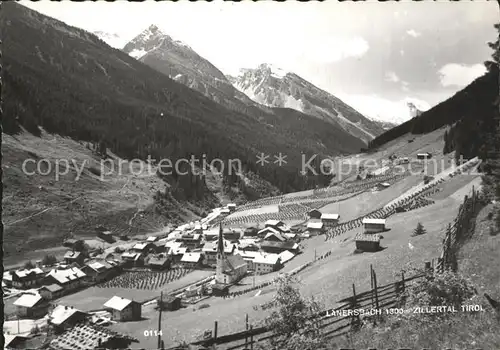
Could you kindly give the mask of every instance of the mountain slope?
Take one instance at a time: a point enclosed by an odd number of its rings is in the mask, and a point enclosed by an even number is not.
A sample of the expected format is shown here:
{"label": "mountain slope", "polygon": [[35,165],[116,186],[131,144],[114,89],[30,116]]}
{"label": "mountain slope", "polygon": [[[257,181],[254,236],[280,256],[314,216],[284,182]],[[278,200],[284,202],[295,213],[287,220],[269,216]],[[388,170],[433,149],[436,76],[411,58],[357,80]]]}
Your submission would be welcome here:
{"label": "mountain slope", "polygon": [[235,87],[257,102],[270,107],[285,107],[294,109],[317,117],[341,128],[366,142],[383,133],[384,129],[377,123],[367,118],[339,99],[325,91],[320,89],[304,79],[293,73],[287,72],[268,64],[261,64],[255,69],[242,69],[239,77],[227,77]]}
{"label": "mountain slope", "polygon": [[449,140],[452,144],[448,146],[447,152],[456,151],[456,156],[472,157],[478,155],[483,159],[488,134],[496,128],[495,120],[498,116],[498,110],[494,103],[498,98],[499,91],[498,80],[498,69],[494,66],[491,71],[480,77],[463,89],[448,99],[408,121],[386,132],[370,142],[369,149],[375,149],[408,133],[417,135],[431,132],[445,126],[455,126],[451,129],[461,130],[455,134],[454,140]]}
{"label": "mountain slope", "polygon": [[[118,50],[109,47],[94,35],[37,13],[15,3],[5,3],[0,24],[4,34],[5,105],[4,131],[10,133],[20,131],[20,124],[32,133],[39,133],[38,126],[43,126],[48,132],[57,133],[81,140],[104,143],[120,156],[127,158],[152,156],[157,159],[168,157],[173,162],[194,153],[200,160],[203,154],[207,160],[238,158],[245,167],[274,184],[281,183],[281,189],[286,191],[304,187],[306,182],[298,173],[301,167],[302,153],[329,155],[354,152],[364,145],[361,141],[317,119],[303,114],[298,115],[281,110],[273,114],[265,113],[248,115],[240,105],[241,112],[230,109],[173,80]],[[257,166],[256,157],[261,151],[271,155],[282,152],[287,154],[288,163],[281,167],[271,163],[264,167]]]}
{"label": "mountain slope", "polygon": [[[186,44],[172,38],[163,32],[153,24],[124,46],[123,51],[160,72],[189,87],[200,92],[206,96],[232,110],[243,113],[259,121],[273,119],[283,113],[270,107],[294,108],[288,105],[265,106],[251,99],[246,95],[234,87],[224,74],[208,61],[202,57]],[[359,141],[353,141],[359,136],[350,134],[337,124],[330,123],[329,129],[336,133],[338,138],[347,146],[351,143],[358,145]],[[285,123],[289,122],[285,118]],[[295,123],[292,119],[290,123]]]}

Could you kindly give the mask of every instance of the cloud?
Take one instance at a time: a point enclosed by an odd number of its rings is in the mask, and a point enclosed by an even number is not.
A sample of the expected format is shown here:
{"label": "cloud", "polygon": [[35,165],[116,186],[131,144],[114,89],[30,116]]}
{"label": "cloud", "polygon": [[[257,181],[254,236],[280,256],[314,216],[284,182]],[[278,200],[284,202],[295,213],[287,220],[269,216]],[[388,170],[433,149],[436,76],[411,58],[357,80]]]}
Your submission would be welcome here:
{"label": "cloud", "polygon": [[396,83],[400,81],[399,77],[397,76],[395,72],[391,71],[387,72],[386,72],[385,76],[385,80],[387,81]]}
{"label": "cloud", "polygon": [[405,32],[407,33],[407,34],[415,38],[416,38],[422,35],[421,34],[421,33],[418,32],[412,29],[409,30]]}
{"label": "cloud", "polygon": [[425,111],[431,108],[430,104],[423,100],[412,97],[407,97],[401,100],[397,101],[382,98],[376,95],[362,95],[342,94],[338,94],[338,97],[361,113],[369,118],[380,121],[395,123],[399,124],[411,119],[410,110],[408,106],[408,102],[413,103],[420,111]]}
{"label": "cloud", "polygon": [[345,37],[346,38],[331,38],[325,41],[324,40],[318,41],[314,40],[310,41],[305,54],[309,60],[318,63],[330,63],[339,61],[349,57],[360,58],[369,50],[369,45],[367,41],[360,37],[353,37],[349,38]]}
{"label": "cloud", "polygon": [[468,66],[460,64],[450,63],[442,67],[438,72],[440,75],[441,85],[445,87],[451,86],[455,86],[462,87],[466,86],[479,77],[486,73],[486,69],[483,64],[477,64]]}

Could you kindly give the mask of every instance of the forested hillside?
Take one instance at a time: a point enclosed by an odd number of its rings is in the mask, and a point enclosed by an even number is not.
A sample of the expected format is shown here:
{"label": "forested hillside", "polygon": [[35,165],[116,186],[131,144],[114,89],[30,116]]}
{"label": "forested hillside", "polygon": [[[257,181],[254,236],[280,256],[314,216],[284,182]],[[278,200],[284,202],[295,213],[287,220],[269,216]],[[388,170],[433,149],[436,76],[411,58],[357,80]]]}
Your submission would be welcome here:
{"label": "forested hillside", "polygon": [[[181,84],[174,81],[118,50],[111,48],[94,35],[42,15],[15,3],[4,3],[0,25],[3,35],[4,57],[4,132],[11,134],[19,132],[21,126],[34,134],[39,134],[39,125],[49,132],[71,137],[78,140],[97,142],[110,149],[123,158],[144,158],[148,155],[156,159],[168,157],[172,161],[193,155],[199,160],[204,153],[208,162],[213,159],[240,159],[244,167],[279,187],[281,191],[299,190],[317,185],[313,177],[300,176],[301,153],[327,155],[351,153],[363,147],[363,142],[332,128],[325,122],[294,111],[284,110],[275,114],[263,114],[258,118],[226,108]],[[271,155],[271,162],[264,167],[255,164],[260,151]],[[273,164],[273,155],[280,153],[287,154],[287,164],[281,167]]]}

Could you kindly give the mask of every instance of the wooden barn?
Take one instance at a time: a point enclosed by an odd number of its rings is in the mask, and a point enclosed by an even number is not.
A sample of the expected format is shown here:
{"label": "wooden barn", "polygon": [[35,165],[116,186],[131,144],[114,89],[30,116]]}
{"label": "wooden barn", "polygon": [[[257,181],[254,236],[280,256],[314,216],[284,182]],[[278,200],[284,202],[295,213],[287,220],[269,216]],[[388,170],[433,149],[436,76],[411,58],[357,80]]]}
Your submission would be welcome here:
{"label": "wooden barn", "polygon": [[362,221],[365,233],[375,233],[385,231],[386,220],[385,219],[365,218]]}
{"label": "wooden barn", "polygon": [[374,234],[358,233],[355,237],[355,239],[356,249],[367,252],[375,252],[380,250],[380,239],[381,239],[379,234]]}
{"label": "wooden barn", "polygon": [[163,297],[163,299],[160,305],[160,300],[158,300],[158,307],[162,309],[162,310],[171,311],[175,311],[181,308],[181,298],[175,296],[169,295]]}
{"label": "wooden barn", "polygon": [[317,209],[313,209],[308,212],[309,219],[321,219],[321,217],[322,213],[318,210]]}

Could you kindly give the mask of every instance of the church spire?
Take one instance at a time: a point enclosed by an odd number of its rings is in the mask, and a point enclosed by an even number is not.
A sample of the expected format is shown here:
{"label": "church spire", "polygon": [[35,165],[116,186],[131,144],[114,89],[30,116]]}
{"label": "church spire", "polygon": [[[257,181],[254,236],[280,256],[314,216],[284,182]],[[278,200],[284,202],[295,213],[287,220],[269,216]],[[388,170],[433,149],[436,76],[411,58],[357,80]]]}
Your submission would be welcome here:
{"label": "church spire", "polygon": [[223,255],[224,253],[224,249],[223,232],[222,223],[220,223],[219,236],[218,241],[217,254],[219,254]]}

